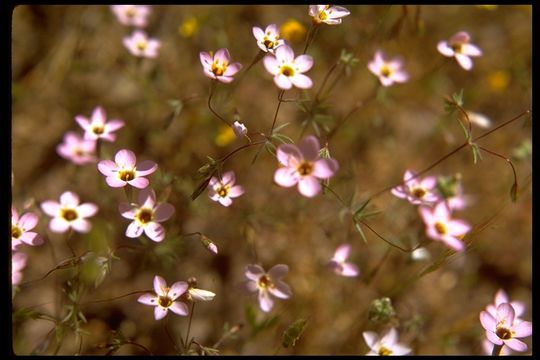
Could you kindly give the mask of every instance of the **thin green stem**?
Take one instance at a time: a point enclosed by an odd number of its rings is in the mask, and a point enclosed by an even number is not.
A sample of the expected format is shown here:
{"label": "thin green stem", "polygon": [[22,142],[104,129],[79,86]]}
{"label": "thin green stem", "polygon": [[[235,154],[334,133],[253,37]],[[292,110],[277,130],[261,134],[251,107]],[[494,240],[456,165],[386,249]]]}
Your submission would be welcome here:
{"label": "thin green stem", "polygon": [[106,299],[99,300],[87,301],[88,302],[77,304],[80,306],[97,303],[107,302],[112,301],[136,294],[149,293],[153,292],[153,290],[139,290],[141,291],[137,291],[131,292],[127,294],[122,295]]}
{"label": "thin green stem", "polygon": [[285,91],[286,90],[281,90],[279,94],[278,95],[278,104],[274,116],[271,128],[270,129],[269,134],[272,135],[274,130],[277,118],[282,101],[282,97]]}
{"label": "thin green stem", "polygon": [[211,88],[210,93],[207,104],[210,110],[217,118],[223,122],[228,126],[231,126],[231,124],[214,110],[212,107],[211,102],[211,100],[214,94],[215,90],[215,85],[217,80],[211,80]]}
{"label": "thin green stem", "polygon": [[[182,354],[183,352],[179,350],[176,342],[174,338],[170,332],[168,325],[168,317],[166,316],[163,323],[164,329],[169,339],[173,345],[174,348],[177,353],[178,354]],[[184,349],[184,353],[185,351],[187,349]]]}
{"label": "thin green stem", "polygon": [[189,350],[189,348],[191,344],[189,341],[189,335],[192,322],[193,314],[194,314],[195,302],[192,302],[191,311],[189,317],[188,326],[186,334],[186,338],[184,343],[186,344],[186,347],[185,351]]}

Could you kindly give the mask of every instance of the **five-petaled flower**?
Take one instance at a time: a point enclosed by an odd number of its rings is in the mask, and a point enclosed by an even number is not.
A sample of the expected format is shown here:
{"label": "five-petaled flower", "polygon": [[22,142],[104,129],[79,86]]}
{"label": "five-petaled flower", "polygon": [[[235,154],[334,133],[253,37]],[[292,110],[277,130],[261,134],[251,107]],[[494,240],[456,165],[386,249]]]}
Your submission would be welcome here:
{"label": "five-petaled flower", "polygon": [[151,11],[151,7],[147,5],[111,5],[111,9],[117,18],[120,23],[127,26],[133,26],[141,28],[146,27],[147,23],[147,18]]}
{"label": "five-petaled flower", "polygon": [[523,320],[518,317],[522,316],[525,310],[525,304],[521,301],[509,301],[509,298],[507,294],[503,289],[499,289],[496,294],[494,298],[494,303],[487,305],[485,310],[490,313],[495,318],[497,313],[497,308],[500,304],[505,303],[509,303],[514,309],[515,313],[514,324]]}
{"label": "five-petaled flower", "polygon": [[156,195],[153,189],[147,188],[140,191],[138,195],[139,204],[119,203],[119,211],[123,217],[128,219],[133,220],[128,226],[125,233],[126,237],[137,238],[144,232],[150,239],[156,242],[162,241],[165,236],[165,230],[160,223],[169,219],[176,210],[170,203],[156,203]]}
{"label": "five-petaled flower", "polygon": [[366,331],[362,333],[364,339],[370,350],[366,355],[385,356],[391,355],[394,356],[406,355],[412,352],[410,348],[398,342],[398,331],[394,328],[392,328],[380,338],[375,332],[370,331]]}
{"label": "five-petaled flower", "polygon": [[313,84],[311,79],[303,73],[311,69],[313,65],[313,58],[309,55],[303,54],[295,58],[293,49],[289,45],[285,44],[276,49],[273,56],[270,54],[265,56],[264,61],[264,65],[267,71],[274,76],[274,83],[281,89],[286,90],[291,89],[293,85],[303,89],[311,88]]}
{"label": "five-petaled flower", "polygon": [[413,205],[433,205],[441,199],[440,195],[437,192],[437,178],[433,176],[429,176],[422,179],[419,179],[413,171],[407,170],[406,171],[403,178],[404,183],[391,189],[392,194],[399,198],[406,199]]}
{"label": "five-petaled flower", "polygon": [[293,295],[288,285],[280,279],[288,273],[288,266],[283,264],[278,264],[274,266],[266,273],[260,265],[248,265],[246,268],[245,275],[247,278],[246,287],[249,292],[258,292],[258,298],[260,307],[264,312],[268,312],[272,309],[274,302],[270,295],[272,295],[277,298],[286,299]]}
{"label": "five-petaled flower", "polygon": [[91,230],[91,223],[86,218],[90,217],[96,214],[98,210],[98,206],[92,203],[86,203],[80,204],[79,196],[75,193],[67,191],[60,195],[60,202],[49,200],[41,203],[41,209],[52,218],[49,224],[49,228],[56,233],[63,233],[71,228],[77,232],[86,233]]}
{"label": "five-petaled flower", "polygon": [[159,320],[165,317],[169,310],[179,315],[184,316],[188,316],[188,308],[185,303],[176,300],[188,290],[188,283],[183,281],[175,282],[171,287],[167,287],[166,281],[160,276],[156,275],[154,278],[153,285],[156,295],[152,294],[144,294],[138,298],[138,302],[150,306],[155,306],[154,313],[155,320]]}
{"label": "five-petaled flower", "polygon": [[95,154],[96,148],[96,142],[92,140],[85,140],[83,137],[72,131],[68,131],[63,138],[63,142],[58,145],[56,149],[58,154],[62,157],[69,160],[77,165],[84,165],[89,163],[93,163],[97,160]]}
{"label": "five-petaled flower", "polygon": [[351,244],[341,244],[336,250],[332,258],[329,263],[330,268],[337,274],[342,276],[349,277],[354,277],[359,275],[359,271],[358,267],[354,264],[347,262],[346,261],[349,255],[351,248]]}
{"label": "five-petaled flower", "polygon": [[219,202],[222,205],[226,207],[230,206],[232,203],[232,199],[241,196],[244,192],[244,188],[239,185],[235,185],[235,175],[233,171],[229,171],[224,173],[221,180],[215,177],[212,177],[209,182],[208,189],[208,193],[211,200]]}
{"label": "five-petaled flower", "polygon": [[345,8],[340,6],[322,5],[309,5],[309,15],[314,18],[312,19],[315,24],[325,23],[329,25],[334,25],[341,24],[342,18],[350,14],[349,10]]}
{"label": "five-petaled flower", "polygon": [[509,303],[502,303],[497,306],[495,315],[494,315],[487,311],[480,311],[480,321],[485,331],[486,336],[489,341],[496,345],[505,345],[515,351],[522,352],[527,350],[527,345],[518,338],[529,337],[532,333],[532,323],[528,321],[516,321],[514,307]]}
{"label": "five-petaled flower", "polygon": [[462,220],[456,220],[451,218],[451,211],[445,201],[441,201],[433,208],[426,206],[420,206],[419,209],[420,214],[426,226],[426,233],[429,238],[438,241],[443,241],[447,245],[457,251],[463,251],[465,247],[463,242],[460,240],[466,233],[470,231],[471,227],[468,223]]}
{"label": "five-petaled flower", "polygon": [[145,32],[140,30],[135,30],[131,36],[123,37],[123,43],[124,45],[132,55],[139,57],[154,58],[158,56],[158,51],[162,43],[158,40],[153,38],[149,38]]}
{"label": "five-petaled flower", "polygon": [[16,285],[19,284],[22,279],[23,276],[22,271],[26,266],[27,260],[27,255],[23,253],[17,252],[13,252],[12,255],[12,260],[11,264],[12,272],[12,285]]}
{"label": "five-petaled flower", "polygon": [[98,163],[98,169],[102,174],[106,176],[106,182],[111,187],[123,187],[129,184],[136,188],[143,189],[147,187],[150,181],[143,176],[151,174],[157,170],[157,165],[155,162],[148,160],[143,161],[136,166],[136,156],[131,150],[123,149],[116,153],[114,162],[110,160],[103,160]]}
{"label": "five-petaled flower", "polygon": [[233,77],[243,66],[238,62],[230,64],[230,54],[227,48],[223,48],[216,51],[215,55],[203,51],[199,54],[204,73],[208,77],[226,83],[231,83],[234,79]]}
{"label": "five-petaled flower", "polygon": [[107,122],[105,110],[99,106],[92,111],[91,121],[82,115],[77,115],[75,118],[76,122],[85,130],[84,139],[96,141],[96,140],[101,139],[111,142],[115,141],[116,137],[113,133],[125,125],[122,120],[114,119]]}
{"label": "five-petaled flower", "polygon": [[391,85],[396,82],[397,83],[403,83],[407,81],[409,77],[407,73],[402,69],[403,65],[403,61],[401,58],[397,57],[391,60],[387,61],[382,51],[376,51],[374,59],[368,64],[368,69],[374,74],[378,77],[382,85],[386,87]]}
{"label": "five-petaled flower", "polygon": [[327,179],[335,175],[338,169],[338,163],[335,159],[329,158],[320,158],[320,147],[318,139],[314,136],[310,135],[303,139],[299,146],[292,144],[282,144],[278,146],[276,154],[281,167],[277,169],[274,175],[274,181],[279,185],[285,187],[291,187],[298,184],[298,189],[301,194],[307,197],[314,197],[321,191],[321,185],[318,179]]}
{"label": "five-petaled flower", "polygon": [[440,41],[437,46],[438,51],[445,56],[450,57],[455,57],[462,68],[466,70],[472,70],[473,64],[471,57],[477,57],[482,55],[482,51],[476,45],[470,44],[470,36],[467,32],[461,31],[452,36],[448,41]]}
{"label": "five-petaled flower", "polygon": [[254,37],[256,38],[258,47],[263,51],[273,53],[280,46],[284,44],[284,40],[280,38],[278,29],[276,24],[269,24],[264,31],[258,27],[253,27],[252,30]]}
{"label": "five-petaled flower", "polygon": [[35,213],[30,212],[26,213],[19,217],[17,210],[12,206],[11,223],[12,250],[17,249],[23,243],[33,246],[40,245],[43,243],[43,239],[40,235],[35,232],[28,231],[33,229],[37,225],[39,218]]}

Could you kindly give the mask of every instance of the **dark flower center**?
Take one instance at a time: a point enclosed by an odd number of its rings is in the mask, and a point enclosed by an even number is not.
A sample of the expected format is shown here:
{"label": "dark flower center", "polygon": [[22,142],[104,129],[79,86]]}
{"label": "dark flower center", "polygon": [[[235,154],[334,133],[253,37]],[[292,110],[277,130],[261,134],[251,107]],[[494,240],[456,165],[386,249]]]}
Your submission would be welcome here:
{"label": "dark flower center", "polygon": [[140,223],[145,224],[153,221],[153,211],[149,209],[144,208],[139,210],[135,217]]}
{"label": "dark flower center", "polygon": [[216,191],[219,196],[222,197],[222,198],[227,196],[229,191],[229,188],[226,186],[222,186],[218,188],[217,191]]}
{"label": "dark flower center", "polygon": [[452,48],[454,52],[459,53],[461,52],[462,48],[462,44],[456,43],[457,44],[452,44],[451,47]]}
{"label": "dark flower center", "polygon": [[268,39],[265,39],[263,43],[267,49],[273,49],[275,45],[276,44],[272,41]]}
{"label": "dark flower center", "polygon": [[414,197],[418,198],[422,198],[426,193],[426,191],[422,188],[421,188],[417,187],[419,188],[414,188],[411,192]]}
{"label": "dark flower center", "polygon": [[438,234],[443,235],[447,234],[447,230],[446,226],[442,223],[440,222],[436,222],[434,226]]}
{"label": "dark flower center", "polygon": [[21,229],[20,228],[16,226],[12,226],[11,233],[12,238],[18,239],[22,234],[23,233]]}
{"label": "dark flower center", "polygon": [[378,352],[378,355],[381,356],[388,356],[392,354],[392,351],[389,349],[383,346],[381,346]]}
{"label": "dark flower center", "polygon": [[264,275],[259,278],[258,283],[259,287],[264,288],[272,287],[273,285],[271,279],[266,275]]}
{"label": "dark flower center", "polygon": [[127,182],[128,181],[135,179],[135,171],[133,170],[120,170],[118,173],[119,178],[122,180]]}
{"label": "dark flower center", "polygon": [[172,305],[173,301],[167,296],[159,296],[158,301],[158,303],[161,307],[168,308]]}
{"label": "dark flower center", "polygon": [[92,128],[93,133],[97,135],[100,135],[104,133],[104,127],[101,125],[94,125]]}
{"label": "dark flower center", "polygon": [[283,65],[285,66],[281,66],[280,73],[288,77],[293,76],[295,72],[293,68],[287,65]]}
{"label": "dark flower center", "polygon": [[510,330],[503,327],[498,327],[496,331],[496,335],[501,339],[506,340],[508,340],[512,338],[512,333]]}
{"label": "dark flower center", "polygon": [[61,217],[68,221],[73,221],[78,218],[78,215],[76,211],[72,209],[62,209],[61,212]]}
{"label": "dark flower center", "polygon": [[385,65],[386,66],[383,66],[381,70],[381,74],[383,77],[387,77],[390,76],[391,72],[389,68]]}
{"label": "dark flower center", "polygon": [[218,61],[216,61],[212,64],[211,71],[217,76],[222,76],[224,73],[227,67],[226,64],[224,64],[220,65]]}
{"label": "dark flower center", "polygon": [[304,161],[298,166],[297,171],[301,176],[305,176],[310,175],[313,171],[313,164],[310,162]]}

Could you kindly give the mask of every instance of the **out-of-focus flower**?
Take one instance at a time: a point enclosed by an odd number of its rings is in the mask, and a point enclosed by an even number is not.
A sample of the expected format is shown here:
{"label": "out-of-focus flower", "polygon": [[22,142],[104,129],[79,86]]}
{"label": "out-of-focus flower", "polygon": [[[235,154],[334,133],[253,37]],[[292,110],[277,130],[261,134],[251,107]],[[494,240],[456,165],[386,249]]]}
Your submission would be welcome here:
{"label": "out-of-focus flower", "polygon": [[347,262],[346,261],[349,255],[351,248],[351,244],[341,244],[336,250],[332,258],[329,263],[330,268],[337,274],[342,276],[349,277],[354,277],[359,275],[359,271],[358,267],[354,264]]}
{"label": "out-of-focus flower", "polygon": [[283,39],[293,43],[302,41],[304,38],[307,31],[303,24],[295,19],[289,19],[281,25],[280,29],[280,33]]}
{"label": "out-of-focus flower", "polygon": [[49,224],[49,228],[56,233],[64,233],[71,228],[76,231],[82,233],[88,233],[91,229],[91,222],[85,218],[94,216],[98,210],[98,206],[92,203],[84,203],[80,204],[80,199],[77,194],[69,191],[66,191],[60,195],[60,202],[49,200],[41,203],[41,209],[48,215],[52,217]]}
{"label": "out-of-focus flower", "polygon": [[233,127],[226,125],[222,125],[218,128],[218,132],[216,136],[215,141],[216,145],[221,146],[225,146],[237,139],[237,137],[234,131],[234,127]]}
{"label": "out-of-focus flower", "polygon": [[488,75],[488,82],[489,86],[493,91],[498,92],[502,92],[506,90],[509,84],[511,79],[510,75],[506,71],[502,70],[498,70],[498,71],[493,72]]}
{"label": "out-of-focus flower", "polygon": [[246,284],[247,290],[251,292],[258,292],[258,298],[260,307],[264,312],[268,312],[272,309],[274,302],[270,295],[282,299],[286,299],[292,296],[292,293],[288,285],[281,280],[288,272],[288,266],[283,264],[278,264],[274,266],[267,272],[259,265],[248,265],[246,268],[245,275],[248,280]]}
{"label": "out-of-focus flower", "polygon": [[26,266],[27,260],[27,255],[23,253],[18,252],[14,252],[13,254],[12,252],[12,261],[11,265],[12,271],[12,285],[15,285],[19,284],[22,279],[23,276],[22,271]]}
{"label": "out-of-focus flower", "polygon": [[239,185],[235,185],[235,175],[233,171],[229,171],[224,173],[221,180],[216,177],[212,177],[209,183],[208,188],[208,192],[210,199],[219,203],[226,207],[230,206],[232,203],[232,199],[241,196],[244,192],[244,188]]}
{"label": "out-of-focus flower", "polygon": [[169,310],[179,315],[184,316],[188,316],[188,308],[186,304],[177,300],[180,296],[186,292],[188,288],[188,284],[183,281],[175,282],[171,287],[167,287],[166,281],[160,276],[156,275],[154,278],[153,284],[156,295],[152,294],[144,294],[138,298],[138,302],[150,306],[155,306],[154,313],[155,320],[160,320],[166,316]]}
{"label": "out-of-focus flower", "polygon": [[505,303],[509,303],[514,309],[515,313],[515,317],[514,322],[517,323],[523,320],[518,317],[522,316],[525,310],[525,304],[521,301],[509,301],[509,298],[507,294],[503,289],[499,289],[496,294],[494,298],[494,303],[487,305],[485,310],[490,313],[493,317],[497,317],[497,308],[500,304]]}
{"label": "out-of-focus flower", "polygon": [[402,69],[403,65],[403,61],[399,56],[393,59],[388,61],[385,60],[383,51],[376,51],[374,59],[368,64],[368,69],[379,78],[380,81],[383,86],[390,86],[394,83],[403,83],[407,81],[409,77],[407,73]]}
{"label": "out-of-focus flower", "polygon": [[403,178],[404,184],[395,187],[391,189],[391,193],[398,198],[407,199],[412,205],[432,205],[439,201],[440,197],[437,193],[437,178],[433,176],[429,176],[422,179],[415,177],[416,174],[412,171],[406,170]]}
{"label": "out-of-focus flower", "polygon": [[420,261],[429,260],[431,256],[428,250],[424,247],[420,247],[411,252],[411,259],[415,261]]}
{"label": "out-of-focus flower", "polygon": [[123,149],[116,153],[114,162],[110,160],[103,160],[98,163],[98,169],[102,174],[106,176],[106,182],[111,187],[123,187],[129,184],[137,188],[142,189],[148,187],[149,181],[144,176],[151,174],[156,171],[158,166],[155,162],[147,160],[140,163],[136,167],[136,156],[131,150]]}
{"label": "out-of-focus flower", "polygon": [[175,207],[168,203],[156,203],[156,196],[153,189],[147,188],[140,191],[138,197],[139,204],[119,203],[119,211],[124,218],[133,220],[128,226],[125,233],[126,237],[135,238],[141,236],[143,232],[152,240],[156,242],[162,241],[165,236],[165,230],[160,223],[169,219],[175,211]]}
{"label": "out-of-focus flower", "polygon": [[307,197],[314,197],[320,192],[321,186],[318,179],[328,179],[335,175],[339,167],[338,162],[333,158],[324,159],[320,157],[320,145],[318,139],[311,135],[304,138],[298,147],[293,144],[280,144],[277,149],[277,158],[282,167],[278,168],[274,175],[274,181],[279,185],[285,187],[291,187],[298,184],[298,189],[301,194]]}
{"label": "out-of-focus flower", "polygon": [[433,208],[425,206],[420,206],[419,209],[420,214],[426,226],[426,233],[429,238],[436,241],[442,241],[447,245],[457,251],[464,251],[464,243],[459,239],[470,231],[471,227],[467,222],[460,220],[455,220],[451,218],[451,212],[447,204],[443,201],[441,201]]}
{"label": "out-of-focus flower", "polygon": [[204,73],[207,77],[218,80],[225,83],[229,83],[234,80],[233,76],[243,67],[239,62],[234,63],[230,63],[230,54],[227,48],[223,48],[216,51],[215,55],[203,51],[199,54]]}
{"label": "out-of-focus flower", "polygon": [[295,58],[294,52],[290,46],[286,44],[284,44],[275,50],[274,55],[267,55],[264,59],[264,64],[267,71],[274,76],[274,83],[280,88],[285,90],[290,89],[294,86],[304,89],[311,88],[313,83],[311,79],[303,73],[311,69],[313,65],[313,58],[309,55],[304,54]]}
{"label": "out-of-focus flower", "polygon": [[179,34],[183,37],[187,38],[192,36],[198,31],[199,27],[199,23],[196,17],[191,16],[184,19],[184,20],[181,24],[178,29]]}
{"label": "out-of-focus flower", "polygon": [[451,211],[458,210],[462,210],[469,205],[470,201],[471,201],[469,196],[465,196],[463,192],[463,188],[460,174],[456,174],[451,176],[439,176],[437,179],[437,188],[442,197]]}
{"label": "out-of-focus flower", "polygon": [[472,123],[482,128],[486,128],[486,129],[491,127],[491,121],[488,117],[483,114],[471,111],[467,111],[467,113],[468,117],[471,122]]}
{"label": "out-of-focus flower", "polygon": [[254,37],[256,38],[258,47],[263,51],[273,53],[280,46],[284,44],[284,40],[280,39],[280,37],[277,26],[276,24],[269,24],[264,31],[258,27],[253,27],[252,30]]}
{"label": "out-of-focus flower", "polygon": [[341,24],[343,18],[351,13],[345,8],[340,6],[322,5],[309,5],[309,15],[313,18],[313,22],[316,24],[325,23],[330,25],[334,25]]}
{"label": "out-of-focus flower", "polygon": [[140,30],[135,30],[131,35],[123,38],[123,44],[128,50],[131,54],[138,57],[155,58],[158,56],[158,51],[162,43],[158,40],[153,38],[149,38],[145,32]]}
{"label": "out-of-focus flower", "polygon": [[482,51],[476,45],[470,44],[470,36],[467,32],[461,31],[452,36],[448,41],[440,41],[437,46],[438,51],[445,56],[450,57],[455,57],[462,68],[466,70],[472,70],[473,64],[471,57],[482,56]]}
{"label": "out-of-focus flower", "polygon": [[244,124],[239,122],[240,121],[235,121],[232,126],[232,128],[235,134],[238,138],[241,138],[246,136],[248,130]]}
{"label": "out-of-focus flower", "polygon": [[84,165],[90,163],[94,163],[96,160],[95,150],[96,152],[96,142],[92,140],[86,140],[81,136],[69,130],[64,136],[62,143],[58,145],[56,149],[58,154],[62,157],[72,162],[77,165]]}
{"label": "out-of-focus flower", "polygon": [[75,117],[76,122],[85,130],[84,139],[96,141],[96,140],[101,139],[111,142],[115,141],[116,137],[113,133],[125,125],[122,120],[114,119],[107,122],[106,113],[102,107],[99,106],[94,109],[90,120],[80,114]]}
{"label": "out-of-focus flower", "polygon": [[412,350],[410,348],[398,342],[398,333],[395,328],[391,328],[390,330],[381,337],[379,337],[377,333],[370,331],[366,331],[362,333],[365,341],[369,348],[372,349],[365,355],[386,356],[391,355],[396,356],[409,354]]}
{"label": "out-of-focus flower", "polygon": [[111,9],[116,16],[119,22],[124,25],[128,26],[143,27],[147,27],[147,19],[151,12],[151,7],[147,5],[111,5]]}
{"label": "out-of-focus flower", "polygon": [[12,206],[11,211],[11,224],[12,250],[17,249],[23,243],[33,246],[40,245],[43,243],[43,239],[38,233],[29,231],[33,229],[37,224],[40,218],[34,213],[30,212],[26,213],[19,217],[17,210]]}
{"label": "out-of-focus flower", "polygon": [[508,303],[502,303],[497,306],[495,317],[489,311],[480,311],[480,321],[485,331],[487,339],[494,344],[499,345],[505,345],[515,351],[522,352],[527,351],[527,345],[518,338],[529,337],[532,333],[532,323],[528,321],[515,322],[515,311],[512,305]]}

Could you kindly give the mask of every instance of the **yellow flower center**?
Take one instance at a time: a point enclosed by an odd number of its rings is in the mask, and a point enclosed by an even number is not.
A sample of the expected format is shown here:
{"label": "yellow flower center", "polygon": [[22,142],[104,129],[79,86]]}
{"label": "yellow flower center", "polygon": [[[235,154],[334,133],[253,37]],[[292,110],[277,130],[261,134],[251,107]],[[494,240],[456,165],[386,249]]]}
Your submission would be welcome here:
{"label": "yellow flower center", "polygon": [[259,288],[261,288],[265,289],[269,287],[273,287],[273,284],[270,278],[267,275],[263,275],[259,278],[258,283]]}
{"label": "yellow flower center", "polygon": [[118,172],[118,177],[122,180],[127,182],[128,181],[135,179],[135,172],[133,169],[127,170],[128,169],[123,169]]}
{"label": "yellow flower center", "polygon": [[219,60],[215,60],[212,64],[211,71],[217,76],[222,76],[226,70],[227,68],[227,63],[224,63],[226,62],[220,64],[220,62]]}
{"label": "yellow flower center", "polygon": [[391,75],[391,71],[390,70],[388,67],[389,66],[384,65],[380,71],[381,75],[384,77],[389,77]]}
{"label": "yellow flower center", "polygon": [[172,298],[171,300],[168,296],[159,296],[158,301],[158,303],[161,307],[168,308],[173,304]]}
{"label": "yellow flower center", "polygon": [[282,65],[280,69],[280,73],[288,77],[294,76],[295,72],[293,68],[287,65]]}
{"label": "yellow flower center", "polygon": [[97,135],[100,135],[104,133],[104,127],[101,125],[93,125],[92,128],[92,132]]}
{"label": "yellow flower center", "polygon": [[303,161],[297,168],[297,172],[302,176],[306,176],[311,174],[313,171],[313,163],[307,161]]}
{"label": "yellow flower center", "polygon": [[145,41],[139,41],[138,43],[137,41],[136,47],[138,50],[143,51],[145,50],[147,46],[147,42]]}
{"label": "yellow flower center", "polygon": [[459,53],[463,52],[462,51],[462,44],[460,43],[454,43],[456,44],[452,44],[451,47],[452,48],[454,52]]}
{"label": "yellow flower center", "polygon": [[436,222],[434,226],[438,234],[443,235],[447,234],[447,228],[444,224],[440,222]]}
{"label": "yellow flower center", "polygon": [[60,216],[65,219],[65,220],[70,222],[75,220],[79,217],[78,216],[77,212],[73,209],[63,209],[61,210],[61,214]]}
{"label": "yellow flower center", "polygon": [[263,43],[266,48],[269,49],[273,49],[275,45],[275,43],[271,40],[269,39],[265,36]]}
{"label": "yellow flower center", "polygon": [[380,356],[390,356],[392,354],[392,350],[389,349],[383,346],[382,345],[379,349],[378,354]]}
{"label": "yellow flower center", "polygon": [[143,208],[136,213],[135,218],[137,220],[142,224],[146,224],[153,221],[154,217],[153,211],[151,209]]}
{"label": "yellow flower center", "polygon": [[12,224],[11,233],[12,238],[18,239],[23,233],[23,231],[19,228],[20,227],[14,226]]}
{"label": "yellow flower center", "polygon": [[415,187],[417,188],[413,188],[411,192],[412,195],[417,198],[422,198],[426,193],[425,189],[420,187]]}
{"label": "yellow flower center", "polygon": [[230,186],[226,185],[222,185],[224,186],[220,186],[216,191],[219,196],[223,198],[227,196],[229,192],[230,188]]}

